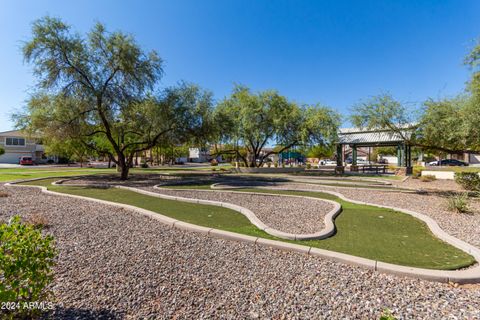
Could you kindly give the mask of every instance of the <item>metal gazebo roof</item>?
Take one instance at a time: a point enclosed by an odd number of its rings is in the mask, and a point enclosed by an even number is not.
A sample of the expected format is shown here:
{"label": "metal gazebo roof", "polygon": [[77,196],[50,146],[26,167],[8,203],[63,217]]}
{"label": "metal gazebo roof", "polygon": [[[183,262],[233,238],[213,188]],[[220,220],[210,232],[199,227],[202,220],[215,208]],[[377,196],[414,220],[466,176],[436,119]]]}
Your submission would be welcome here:
{"label": "metal gazebo roof", "polygon": [[349,129],[340,129],[338,134],[339,138],[339,144],[346,145],[368,146],[383,145],[396,145],[400,143],[404,143],[406,139],[410,139],[411,135],[411,130],[402,130],[402,132],[396,132],[389,130],[371,130]]}

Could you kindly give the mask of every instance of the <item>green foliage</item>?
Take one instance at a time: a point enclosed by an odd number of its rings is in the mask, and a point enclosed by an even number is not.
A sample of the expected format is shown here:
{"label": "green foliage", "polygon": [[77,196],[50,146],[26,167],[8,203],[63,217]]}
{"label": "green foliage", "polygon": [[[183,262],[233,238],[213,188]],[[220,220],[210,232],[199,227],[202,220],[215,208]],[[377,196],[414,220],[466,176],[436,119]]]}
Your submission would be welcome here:
{"label": "green foliage", "polygon": [[359,128],[374,129],[389,129],[397,131],[411,124],[415,120],[412,116],[412,112],[405,107],[402,103],[394,99],[392,95],[385,93],[370,98],[364,101],[357,103],[353,108],[350,118],[353,125]]}
{"label": "green foliage", "polygon": [[391,155],[392,156],[396,156],[397,154],[397,148],[395,147],[377,147],[375,149],[378,155],[385,156]]}
{"label": "green foliage", "polygon": [[429,182],[434,181],[436,180],[436,176],[432,175],[422,175],[418,178],[423,182]]}
{"label": "green foliage", "polygon": [[318,145],[306,149],[303,153],[309,158],[330,158],[334,155],[335,151],[335,146],[333,145]]}
{"label": "green foliage", "polygon": [[459,151],[474,150],[480,147],[480,142],[478,142],[477,123],[473,124],[471,121],[480,118],[474,116],[474,112],[470,115],[467,114],[471,108],[471,99],[467,96],[460,96],[453,99],[446,99],[435,101],[430,99],[424,103],[424,110],[419,123],[419,129],[417,133],[418,140],[421,144],[434,149],[450,151]]}
{"label": "green foliage", "polygon": [[5,151],[1,146],[0,148],[0,156],[4,154],[5,152]]}
{"label": "green foliage", "polygon": [[476,191],[480,191],[480,176],[478,172],[456,172],[454,175],[455,181],[462,186],[465,190]]}
{"label": "green foliage", "polygon": [[[294,146],[303,145],[331,145],[335,139],[340,120],[339,115],[328,108],[320,106],[304,106],[300,107],[275,91],[269,90],[253,94],[247,87],[236,86],[230,97],[222,101],[217,107],[215,119],[222,125],[219,131],[219,139],[225,143],[234,146],[233,152],[243,161],[246,166],[261,166],[266,159],[273,154],[278,154]],[[279,147],[267,153],[263,152],[264,148],[273,141]],[[240,148],[246,149],[246,156],[239,152]]]}
{"label": "green foliage", "polygon": [[22,308],[23,303],[47,301],[51,294],[46,288],[53,279],[52,272],[52,268],[54,264],[55,250],[52,236],[42,236],[42,232],[31,225],[23,224],[18,216],[14,216],[7,224],[0,224],[0,280],[0,302],[12,302],[19,303],[20,308],[13,311],[11,315],[26,317],[35,311]]}
{"label": "green foliage", "polygon": [[447,205],[449,210],[459,213],[465,213],[469,212],[468,198],[468,194],[466,191],[465,193],[455,194],[452,195],[447,198]]}
{"label": "green foliage", "polygon": [[389,309],[385,309],[380,318],[380,320],[397,320],[397,318],[395,318]]}
{"label": "green foliage", "polygon": [[306,165],[306,169],[311,169],[311,163],[307,163]]}
{"label": "green foliage", "polygon": [[211,94],[193,85],[182,83],[176,87],[168,88],[156,95],[151,94],[156,88],[163,74],[162,61],[155,51],[144,52],[131,36],[121,32],[107,32],[104,26],[98,23],[84,36],[72,31],[70,27],[59,19],[45,17],[34,22],[32,30],[32,39],[26,42],[23,48],[25,60],[32,64],[34,73],[37,77],[39,90],[32,96],[25,111],[14,116],[18,127],[43,134],[47,141],[53,138],[57,140],[69,139],[80,142],[98,154],[107,156],[121,168],[122,179],[126,179],[135,154],[153,148],[161,140],[174,144],[191,139],[199,140],[209,129],[212,107]]}
{"label": "green foliage", "polygon": [[412,178],[417,179],[421,177],[421,173],[424,169],[425,171],[425,167],[419,166],[415,166],[413,167]]}

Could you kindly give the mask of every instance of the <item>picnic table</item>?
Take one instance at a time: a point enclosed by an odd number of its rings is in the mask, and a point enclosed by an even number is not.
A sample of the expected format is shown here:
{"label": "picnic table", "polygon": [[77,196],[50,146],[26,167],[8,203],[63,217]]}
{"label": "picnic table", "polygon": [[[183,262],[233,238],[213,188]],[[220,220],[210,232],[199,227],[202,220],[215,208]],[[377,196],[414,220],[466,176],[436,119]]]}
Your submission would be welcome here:
{"label": "picnic table", "polygon": [[359,168],[362,172],[375,172],[376,174],[381,173],[385,174],[388,166],[383,164],[372,164],[368,165],[360,165]]}

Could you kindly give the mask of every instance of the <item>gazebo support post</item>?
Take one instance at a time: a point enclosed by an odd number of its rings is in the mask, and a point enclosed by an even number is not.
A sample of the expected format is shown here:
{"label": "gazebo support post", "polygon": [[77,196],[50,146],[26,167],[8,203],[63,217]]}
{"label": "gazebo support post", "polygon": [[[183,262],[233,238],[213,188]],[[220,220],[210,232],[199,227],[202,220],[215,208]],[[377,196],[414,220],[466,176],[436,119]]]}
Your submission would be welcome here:
{"label": "gazebo support post", "polygon": [[413,174],[412,160],[411,157],[411,147],[410,145],[406,145],[405,160],[406,171],[406,175],[410,175]]}
{"label": "gazebo support post", "polygon": [[343,157],[342,146],[341,144],[337,144],[336,149],[336,156],[337,164],[335,168],[335,174],[344,174]]}
{"label": "gazebo support post", "polygon": [[352,147],[352,163],[350,167],[350,171],[354,172],[358,172],[357,157],[357,147],[358,146],[354,145]]}

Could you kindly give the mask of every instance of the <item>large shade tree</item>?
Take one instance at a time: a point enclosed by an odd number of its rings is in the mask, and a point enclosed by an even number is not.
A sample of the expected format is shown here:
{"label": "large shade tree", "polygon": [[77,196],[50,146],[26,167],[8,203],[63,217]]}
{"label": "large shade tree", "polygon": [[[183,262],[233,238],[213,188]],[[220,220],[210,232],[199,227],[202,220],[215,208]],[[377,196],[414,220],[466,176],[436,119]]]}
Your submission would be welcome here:
{"label": "large shade tree", "polygon": [[406,139],[411,144],[430,151],[439,151],[443,153],[480,153],[480,94],[480,42],[471,51],[465,59],[465,63],[472,71],[472,75],[465,92],[453,98],[429,99],[424,102],[418,113],[415,113],[390,95],[379,95],[354,106],[350,121],[356,126],[363,128],[371,128],[388,129],[401,134],[405,133],[405,127],[409,128],[412,135]]}
{"label": "large shade tree", "polygon": [[18,126],[43,135],[47,144],[49,136],[56,138],[63,137],[87,147],[109,157],[121,171],[121,178],[126,180],[135,154],[153,148],[165,135],[175,136],[178,141],[197,131],[205,130],[202,115],[208,114],[211,104],[211,95],[195,86],[184,84],[164,90],[161,94],[153,94],[158,90],[157,86],[162,74],[162,61],[155,51],[144,52],[131,36],[121,32],[107,32],[102,24],[96,24],[90,32],[83,36],[73,32],[70,27],[59,19],[45,17],[34,22],[32,30],[32,39],[25,43],[23,49],[25,60],[33,65],[33,70],[38,80],[38,89],[30,100],[25,112],[16,115]]}
{"label": "large shade tree", "polygon": [[[295,146],[314,145],[328,145],[334,143],[340,120],[339,115],[327,107],[317,106],[304,106],[300,107],[274,91],[269,90],[253,94],[248,88],[236,85],[231,96],[223,100],[217,107],[215,118],[219,125],[218,132],[220,139],[228,148],[220,151],[224,154],[231,154],[243,161],[244,165],[251,167],[262,166],[266,159],[272,155],[280,153]],[[267,152],[264,149],[272,143],[280,146]]]}
{"label": "large shade tree", "polygon": [[417,113],[406,107],[390,95],[378,95],[354,106],[350,120],[354,126],[366,129],[387,129],[400,135],[411,145],[416,146],[428,151],[439,151],[443,153],[475,153],[480,152],[480,145],[478,123],[480,119],[479,111],[471,95],[461,95],[455,98],[436,100],[430,99],[424,102],[422,107],[418,109]]}

